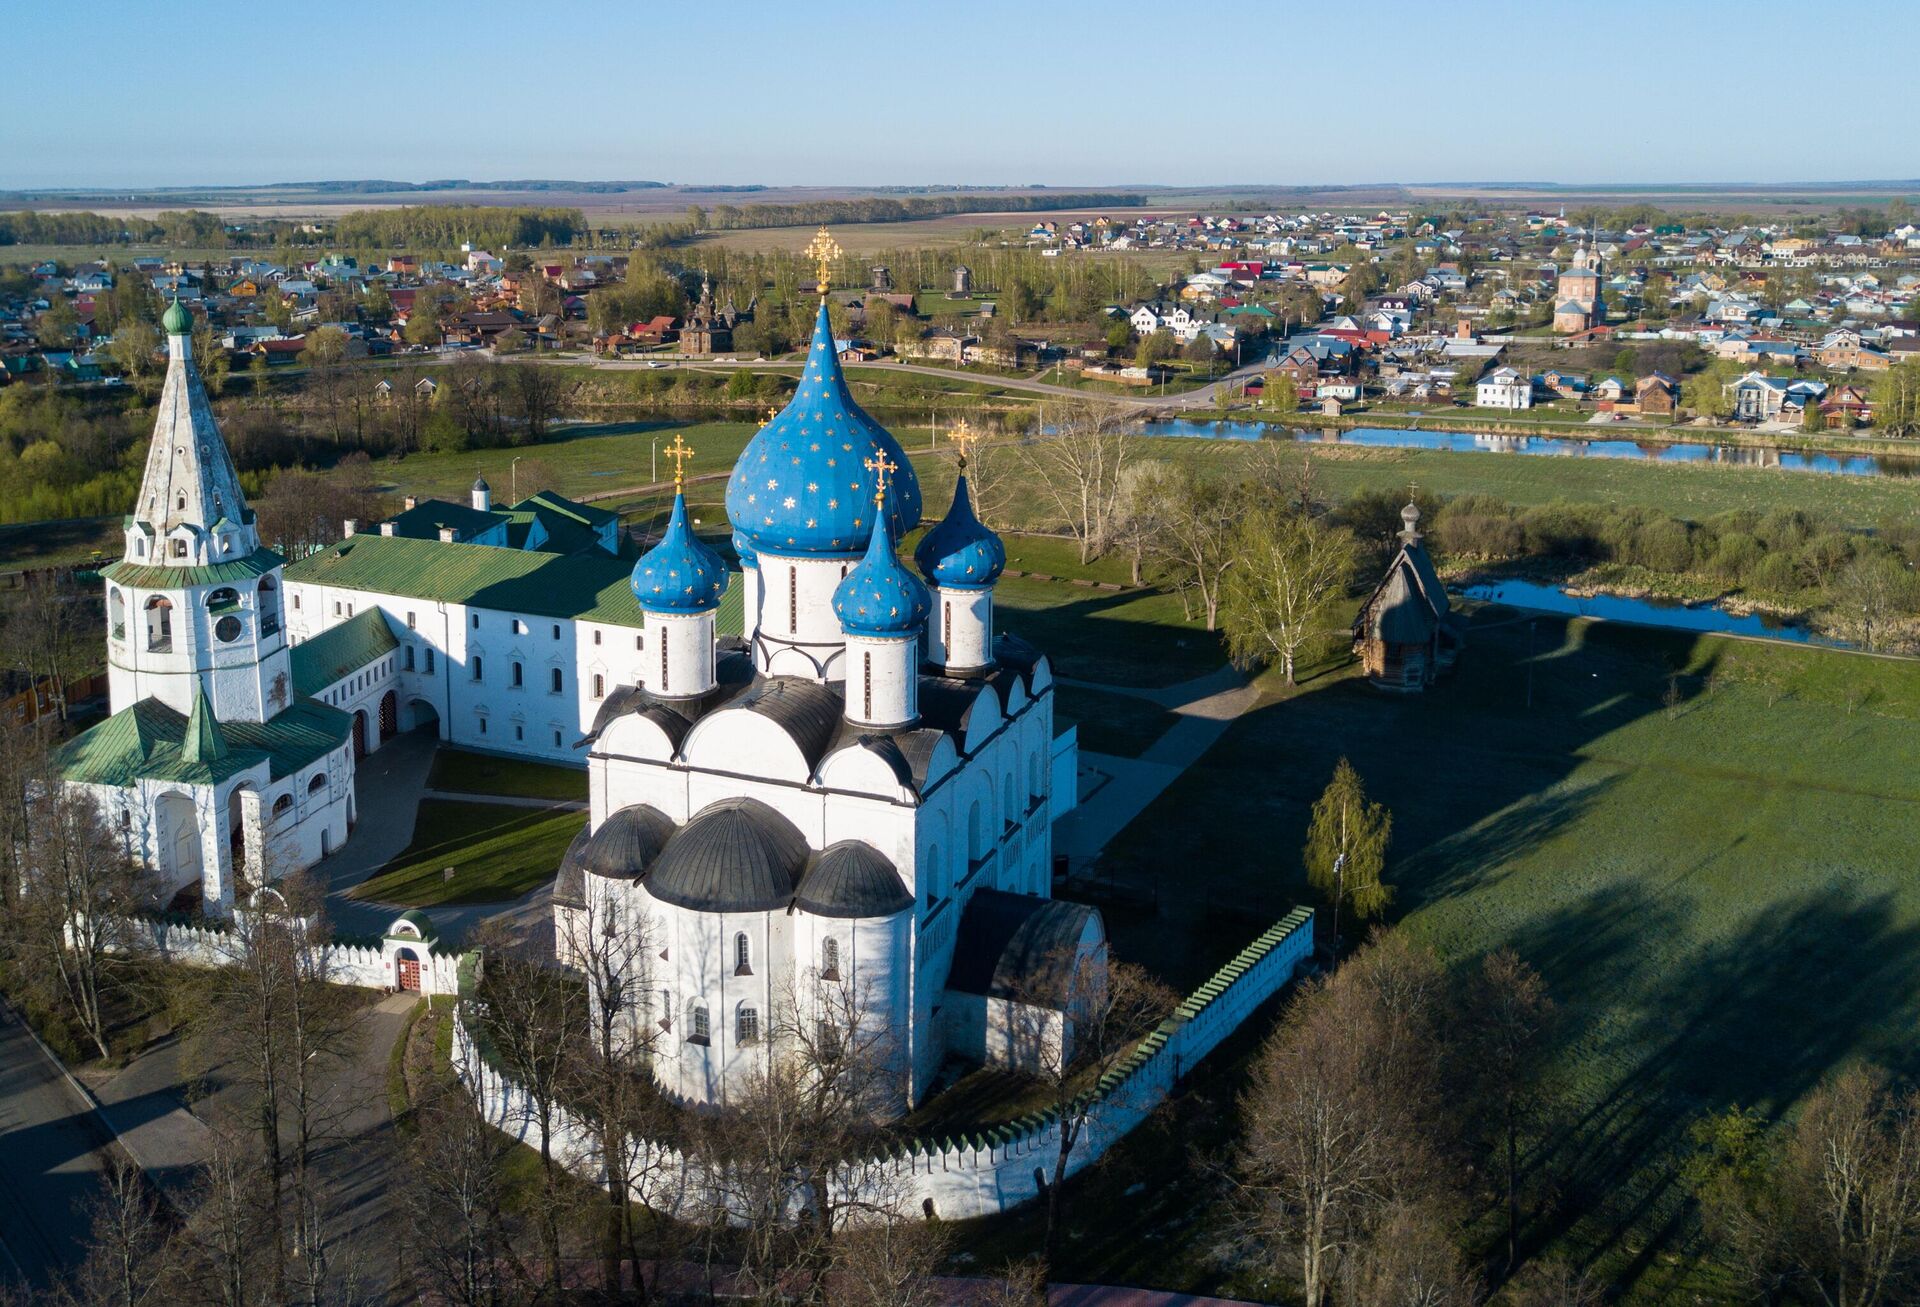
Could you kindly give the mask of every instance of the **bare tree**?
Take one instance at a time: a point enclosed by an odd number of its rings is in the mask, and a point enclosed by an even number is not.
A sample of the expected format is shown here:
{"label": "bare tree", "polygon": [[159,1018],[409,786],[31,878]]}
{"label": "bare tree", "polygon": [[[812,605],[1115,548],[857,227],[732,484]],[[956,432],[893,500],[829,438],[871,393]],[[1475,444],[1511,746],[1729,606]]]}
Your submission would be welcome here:
{"label": "bare tree", "polygon": [[563,1070],[566,1096],[582,1111],[597,1138],[608,1204],[603,1252],[605,1290],[612,1295],[621,1289],[621,1262],[630,1263],[641,1300],[647,1300],[641,1242],[650,1207],[633,1202],[633,1194],[648,1192],[664,1164],[664,1154],[649,1142],[664,1131],[667,1110],[651,1080],[649,1067],[662,1034],[653,1009],[653,960],[660,946],[652,922],[619,882],[610,885],[597,879],[589,882],[582,909],[566,918],[560,953],[587,976],[585,1037],[568,1040],[569,1058]]}
{"label": "bare tree", "polygon": [[0,939],[12,933],[28,873],[35,799],[47,790],[49,779],[46,730],[42,722],[21,720],[10,714],[0,714],[0,907],[5,907],[6,924],[0,924]]}
{"label": "bare tree", "polygon": [[1100,1111],[1127,1110],[1125,1086],[1100,1091],[1099,1085],[1174,1008],[1178,997],[1142,967],[1110,958],[1106,951],[1072,947],[1047,956],[1015,985],[1007,1006],[1017,1057],[1044,1085],[1050,1115],[1057,1121],[1058,1134],[1045,1195],[1045,1229],[1041,1261],[1050,1269],[1055,1265],[1065,1221],[1065,1183],[1072,1158]]}
{"label": "bare tree", "polygon": [[1245,1131],[1238,1156],[1241,1179],[1250,1200],[1249,1225],[1258,1241],[1277,1252],[1290,1247],[1307,1307],[1321,1307],[1342,1274],[1346,1257],[1365,1245],[1395,1203],[1420,1203],[1445,1187],[1434,1156],[1440,1085],[1438,1028],[1444,979],[1436,961],[1386,934],[1330,980],[1309,985],[1296,996],[1254,1066],[1253,1083],[1241,1100]]}
{"label": "bare tree", "polygon": [[1355,562],[1351,535],[1307,515],[1283,509],[1264,509],[1249,514],[1241,526],[1221,606],[1229,653],[1242,665],[1278,659],[1290,685],[1295,684],[1298,659],[1329,638],[1328,616],[1336,599],[1343,594]]}
{"label": "bare tree", "polygon": [[55,716],[64,722],[68,711],[66,683],[99,665],[97,610],[86,592],[66,580],[63,574],[47,571],[26,572],[24,583],[7,603],[5,627],[0,628],[0,657],[37,692],[45,692]]}
{"label": "bare tree", "polygon": [[386,517],[390,500],[379,488],[366,454],[356,453],[346,457],[328,473],[289,469],[275,473],[257,507],[257,521],[264,541],[287,556],[296,560],[342,539],[344,521],[351,519],[367,525]]}
{"label": "bare tree", "polygon": [[100,1057],[109,1056],[107,1003],[125,980],[130,957],[141,949],[142,933],[132,921],[133,915],[152,906],[147,874],[127,856],[121,840],[108,826],[89,794],[65,788],[43,792],[32,800],[30,851],[15,923],[18,954],[31,984],[60,1006]]}
{"label": "bare tree", "polygon": [[1040,489],[1079,544],[1080,561],[1084,563],[1104,551],[1119,504],[1122,475],[1133,454],[1133,439],[1120,430],[1116,413],[1091,406],[1076,406],[1059,413],[1053,434],[1044,434],[1028,449],[1028,463]]}
{"label": "bare tree", "polygon": [[1520,1142],[1522,1134],[1532,1125],[1546,1099],[1542,1072],[1555,1010],[1540,974],[1508,948],[1486,956],[1471,981],[1464,1011],[1466,1076],[1476,1107],[1473,1117],[1494,1145],[1489,1152],[1504,1191],[1507,1273],[1517,1267],[1520,1214]]}
{"label": "bare tree", "polygon": [[555,419],[559,417],[579,386],[560,369],[528,361],[501,365],[512,413],[521,423],[519,439],[514,443],[539,443],[545,439]]}
{"label": "bare tree", "polygon": [[1185,465],[1170,468],[1158,480],[1151,513],[1153,528],[1146,547],[1151,573],[1156,582],[1179,593],[1185,606],[1190,596],[1196,602],[1210,632],[1216,628],[1226,579],[1239,551],[1238,528],[1243,509],[1238,497],[1218,482],[1200,479]]}
{"label": "bare tree", "polygon": [[1128,557],[1131,585],[1143,585],[1147,557],[1159,534],[1161,502],[1168,491],[1167,483],[1173,475],[1173,465],[1162,461],[1136,461],[1128,465],[1122,473],[1119,497],[1110,533],[1110,544]]}
{"label": "bare tree", "polygon": [[101,1188],[90,1203],[90,1227],[85,1259],[60,1296],[75,1307],[146,1307],[166,1302],[171,1287],[162,1269],[169,1255],[170,1232],[140,1169],[116,1152],[102,1165]]}
{"label": "bare tree", "polygon": [[1435,1203],[1394,1201],[1375,1217],[1342,1266],[1340,1301],[1348,1307],[1472,1307],[1480,1301],[1480,1286],[1466,1266],[1447,1215]]}
{"label": "bare tree", "polygon": [[511,1221],[507,1215],[503,1171],[514,1143],[486,1122],[456,1084],[442,1083],[426,1088],[414,1105],[406,1171],[400,1197],[407,1258],[417,1286],[458,1307],[512,1307],[531,1300],[534,1290],[517,1250]]}
{"label": "bare tree", "polygon": [[1778,1144],[1766,1138],[1752,1114],[1736,1113],[1717,1121],[1708,1134],[1714,1149],[1699,1170],[1699,1190],[1710,1230],[1756,1289],[1771,1294],[1797,1289],[1832,1307],[1869,1307],[1912,1300],[1920,1279],[1920,1092],[1894,1089],[1879,1068],[1855,1064],[1832,1077],[1810,1096],[1792,1127]]}
{"label": "bare tree", "polygon": [[554,1153],[554,1138],[560,1124],[571,1058],[567,1045],[584,1024],[579,981],[557,967],[518,952],[491,921],[478,930],[474,943],[484,957],[477,994],[484,1008],[486,1028],[504,1068],[526,1094],[531,1127],[538,1135],[536,1146],[541,1162],[541,1190],[536,1213],[548,1293],[557,1298],[562,1292],[561,1222],[568,1202],[563,1161]]}
{"label": "bare tree", "polygon": [[192,1214],[186,1230],[182,1275],[197,1301],[222,1307],[246,1307],[267,1301],[261,1285],[261,1251],[272,1239],[263,1219],[265,1200],[261,1162],[245,1137],[214,1123],[210,1149],[202,1164],[186,1207]]}
{"label": "bare tree", "polygon": [[936,1307],[950,1299],[935,1277],[951,1241],[942,1224],[908,1215],[879,1220],[845,1231],[834,1241],[829,1276],[829,1300],[837,1307]]}

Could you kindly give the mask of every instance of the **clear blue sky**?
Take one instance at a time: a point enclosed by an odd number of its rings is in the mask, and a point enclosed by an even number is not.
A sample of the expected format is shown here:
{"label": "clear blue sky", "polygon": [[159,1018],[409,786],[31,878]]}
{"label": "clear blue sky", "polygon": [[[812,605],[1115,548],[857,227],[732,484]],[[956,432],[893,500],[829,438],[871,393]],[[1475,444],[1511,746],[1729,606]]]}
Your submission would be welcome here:
{"label": "clear blue sky", "polygon": [[0,79],[0,186],[142,186],[354,178],[533,177],[791,185],[1042,182],[1055,185],[1517,180],[1583,182],[1847,180],[1920,177],[1920,150],[1905,103],[1920,42],[1920,3],[1868,0],[1831,15],[1797,0],[1611,0],[1607,3],[1310,0],[1103,4],[704,0],[238,3],[233,0],[38,0],[4,5],[5,73]]}

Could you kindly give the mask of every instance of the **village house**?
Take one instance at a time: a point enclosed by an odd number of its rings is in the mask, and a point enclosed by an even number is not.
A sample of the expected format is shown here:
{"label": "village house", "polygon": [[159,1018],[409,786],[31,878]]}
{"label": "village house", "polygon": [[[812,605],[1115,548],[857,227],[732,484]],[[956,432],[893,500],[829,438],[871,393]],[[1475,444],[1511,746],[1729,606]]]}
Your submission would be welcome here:
{"label": "village house", "polygon": [[1533,380],[1511,367],[1503,366],[1481,378],[1475,387],[1475,403],[1477,407],[1516,410],[1530,409],[1533,404]]}

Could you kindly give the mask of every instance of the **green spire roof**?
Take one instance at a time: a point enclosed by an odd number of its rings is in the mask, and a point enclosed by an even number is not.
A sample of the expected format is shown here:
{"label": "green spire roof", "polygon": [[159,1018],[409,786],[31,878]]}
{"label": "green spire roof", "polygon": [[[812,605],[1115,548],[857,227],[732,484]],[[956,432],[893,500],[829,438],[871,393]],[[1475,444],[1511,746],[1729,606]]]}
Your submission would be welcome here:
{"label": "green spire roof", "polygon": [[228,754],[227,745],[202,686],[197,686],[195,698],[188,719],[182,747],[182,758],[187,763],[210,764]]}
{"label": "green spire roof", "polygon": [[192,315],[179,301],[177,296],[162,317],[162,325],[168,336],[181,336],[190,334],[192,330]]}

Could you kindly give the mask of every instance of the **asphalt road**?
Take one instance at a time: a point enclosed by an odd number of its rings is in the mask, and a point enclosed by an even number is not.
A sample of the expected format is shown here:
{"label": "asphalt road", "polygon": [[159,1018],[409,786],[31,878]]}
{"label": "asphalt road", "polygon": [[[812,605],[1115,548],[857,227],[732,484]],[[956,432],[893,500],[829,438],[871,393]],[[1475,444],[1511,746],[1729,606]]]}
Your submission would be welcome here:
{"label": "asphalt road", "polygon": [[85,1205],[96,1191],[98,1171],[109,1137],[87,1104],[40,1049],[12,1010],[0,1005],[0,1282],[22,1283],[37,1296],[81,1259],[87,1228]]}

